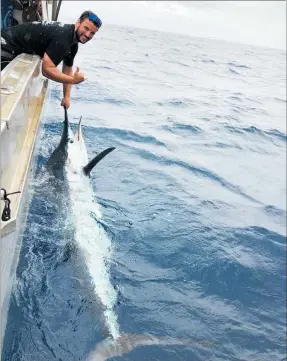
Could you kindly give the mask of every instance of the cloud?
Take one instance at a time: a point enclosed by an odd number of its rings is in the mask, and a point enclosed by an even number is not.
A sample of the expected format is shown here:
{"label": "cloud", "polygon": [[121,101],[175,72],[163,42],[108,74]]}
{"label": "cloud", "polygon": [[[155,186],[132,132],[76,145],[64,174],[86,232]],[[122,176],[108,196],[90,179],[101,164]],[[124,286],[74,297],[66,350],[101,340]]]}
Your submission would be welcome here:
{"label": "cloud", "polygon": [[286,1],[280,1],[103,1],[95,2],[83,1],[79,2],[73,1],[63,1],[59,19],[68,22],[75,21],[84,10],[92,8],[100,17],[104,24],[111,24],[165,31],[193,36],[200,36],[257,45],[286,49]]}

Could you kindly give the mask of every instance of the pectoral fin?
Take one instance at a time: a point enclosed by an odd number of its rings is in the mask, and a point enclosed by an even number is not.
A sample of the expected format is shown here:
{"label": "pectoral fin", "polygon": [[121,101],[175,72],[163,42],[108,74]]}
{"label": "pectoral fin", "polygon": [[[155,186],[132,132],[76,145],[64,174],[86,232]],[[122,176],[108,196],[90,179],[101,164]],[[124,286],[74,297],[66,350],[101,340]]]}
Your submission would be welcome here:
{"label": "pectoral fin", "polygon": [[115,149],[115,147],[111,147],[106,149],[92,159],[83,169],[85,175],[89,176],[92,170],[100,160],[102,160],[104,157]]}

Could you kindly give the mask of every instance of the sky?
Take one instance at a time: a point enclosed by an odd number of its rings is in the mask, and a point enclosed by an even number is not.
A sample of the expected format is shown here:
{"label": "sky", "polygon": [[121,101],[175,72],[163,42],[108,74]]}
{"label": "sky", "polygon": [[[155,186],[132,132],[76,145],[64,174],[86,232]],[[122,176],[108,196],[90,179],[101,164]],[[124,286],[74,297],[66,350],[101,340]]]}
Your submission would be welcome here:
{"label": "sky", "polygon": [[104,25],[109,24],[164,31],[198,37],[214,38],[229,41],[275,48],[286,49],[286,1],[75,1],[63,0],[59,17],[60,22],[75,22],[81,13],[86,10],[93,10],[101,19]]}

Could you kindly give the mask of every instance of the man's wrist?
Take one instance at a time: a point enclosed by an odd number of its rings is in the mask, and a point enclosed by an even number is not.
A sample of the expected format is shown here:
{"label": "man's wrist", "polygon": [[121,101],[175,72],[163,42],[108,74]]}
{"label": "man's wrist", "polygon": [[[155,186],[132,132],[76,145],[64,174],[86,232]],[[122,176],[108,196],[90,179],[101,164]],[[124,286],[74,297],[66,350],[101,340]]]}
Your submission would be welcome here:
{"label": "man's wrist", "polygon": [[70,76],[71,80],[72,81],[68,84],[73,85],[75,84],[74,77],[72,76]]}

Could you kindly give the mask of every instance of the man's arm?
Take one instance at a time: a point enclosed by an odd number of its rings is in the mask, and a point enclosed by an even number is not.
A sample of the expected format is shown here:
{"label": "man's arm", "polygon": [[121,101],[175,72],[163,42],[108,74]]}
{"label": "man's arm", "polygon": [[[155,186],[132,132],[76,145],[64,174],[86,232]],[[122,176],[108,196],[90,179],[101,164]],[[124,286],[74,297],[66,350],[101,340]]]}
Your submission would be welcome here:
{"label": "man's arm", "polygon": [[78,71],[78,70],[72,75],[65,74],[59,71],[59,70],[47,54],[48,53],[45,53],[43,58],[42,67],[42,72],[44,76],[54,81],[65,84],[76,84],[80,83],[85,80],[85,78],[84,74]]}
{"label": "man's arm", "polygon": [[[63,86],[63,97],[61,105],[63,106],[65,105],[67,109],[70,107],[70,96],[72,85],[70,84],[64,83]],[[69,76],[73,76],[73,68],[72,66],[68,66],[63,62],[62,72],[67,75]]]}

